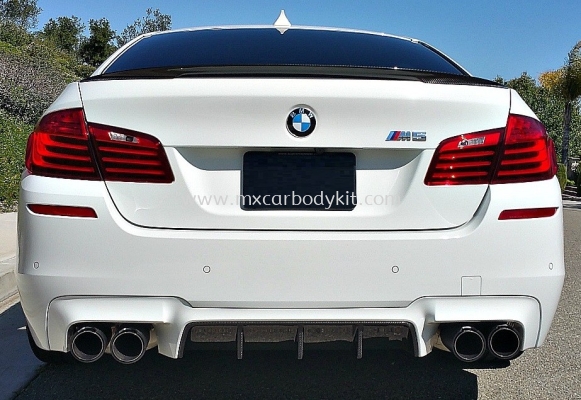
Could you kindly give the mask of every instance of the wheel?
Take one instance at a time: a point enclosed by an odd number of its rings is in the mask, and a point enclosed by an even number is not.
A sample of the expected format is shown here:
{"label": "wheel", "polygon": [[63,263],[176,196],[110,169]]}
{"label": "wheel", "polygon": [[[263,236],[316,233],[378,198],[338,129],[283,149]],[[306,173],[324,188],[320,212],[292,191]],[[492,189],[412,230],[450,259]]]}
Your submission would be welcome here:
{"label": "wheel", "polygon": [[26,330],[29,343],[31,349],[36,358],[43,362],[51,364],[60,364],[67,363],[72,361],[72,357],[67,353],[55,351],[50,351],[39,348],[34,341],[29,328],[26,325]]}

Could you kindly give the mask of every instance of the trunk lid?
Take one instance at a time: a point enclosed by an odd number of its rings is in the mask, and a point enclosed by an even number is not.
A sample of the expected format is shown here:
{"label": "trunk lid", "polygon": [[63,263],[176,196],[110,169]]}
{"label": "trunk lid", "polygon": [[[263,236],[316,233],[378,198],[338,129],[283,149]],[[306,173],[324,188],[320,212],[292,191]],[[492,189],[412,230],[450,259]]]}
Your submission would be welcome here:
{"label": "trunk lid", "polygon": [[[435,149],[442,140],[458,135],[506,126],[510,103],[510,92],[503,88],[425,83],[412,81],[340,79],[218,78],[178,78],[174,79],[86,81],[79,84],[87,122],[146,133],[159,139],[165,148],[175,179],[171,184],[106,182],[111,198],[124,218],[136,225],[155,228],[238,230],[418,230],[455,228],[471,220],[483,198],[489,185],[425,186],[424,179]],[[355,157],[355,183],[358,204],[351,210],[245,210],[241,205],[244,157],[247,152],[264,152],[324,154],[331,152],[352,153]],[[311,135],[302,138],[291,135],[286,126],[287,117],[296,107],[307,107],[316,115],[316,127]],[[394,131],[424,132],[426,141],[402,141],[388,140]]]}

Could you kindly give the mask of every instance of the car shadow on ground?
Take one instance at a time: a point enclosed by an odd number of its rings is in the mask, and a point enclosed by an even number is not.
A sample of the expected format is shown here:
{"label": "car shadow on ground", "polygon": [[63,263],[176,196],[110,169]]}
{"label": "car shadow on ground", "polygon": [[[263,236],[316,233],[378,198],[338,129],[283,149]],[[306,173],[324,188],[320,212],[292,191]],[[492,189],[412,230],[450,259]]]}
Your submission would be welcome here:
{"label": "car shadow on ground", "polygon": [[[38,368],[42,366],[42,363],[36,359],[30,350],[26,332],[24,328],[25,324],[25,319],[19,303],[0,313],[0,400],[10,399],[14,393],[36,376]],[[4,310],[4,304],[0,303],[0,308]]]}
{"label": "car shadow on ground", "polygon": [[[376,350],[366,352],[363,359],[358,360],[349,351],[321,350],[306,352],[303,360],[298,360],[292,351],[246,351],[243,360],[237,360],[234,351],[188,351],[182,359],[174,360],[159,355],[153,350],[149,350],[141,361],[132,365],[121,365],[107,355],[93,364],[74,363],[44,366],[37,377],[20,391],[16,399],[92,399],[113,398],[136,399],[265,399],[280,398],[301,399],[314,398],[321,399],[330,398],[373,399],[381,398],[398,399],[476,399],[478,395],[477,376],[463,369],[507,367],[509,363],[461,363],[445,352],[435,351],[423,358],[416,358],[407,352],[392,350]],[[12,307],[21,314],[19,323],[25,324],[20,305]]]}
{"label": "car shadow on ground", "polygon": [[120,365],[108,357],[89,365],[76,364],[47,366],[35,380],[18,396],[17,400],[42,398],[67,399],[94,399],[113,398],[136,399],[271,399],[275,398],[304,399],[346,398],[355,399],[474,399],[478,398],[477,376],[458,368],[457,364],[440,357],[416,360],[409,356],[390,352],[386,354],[376,353],[358,361],[343,353],[331,352],[317,352],[300,361],[290,358],[286,354],[271,351],[250,354],[242,361],[236,360],[235,354],[205,352],[197,354],[186,354],[185,359],[171,360],[151,352],[137,364],[130,366]]}

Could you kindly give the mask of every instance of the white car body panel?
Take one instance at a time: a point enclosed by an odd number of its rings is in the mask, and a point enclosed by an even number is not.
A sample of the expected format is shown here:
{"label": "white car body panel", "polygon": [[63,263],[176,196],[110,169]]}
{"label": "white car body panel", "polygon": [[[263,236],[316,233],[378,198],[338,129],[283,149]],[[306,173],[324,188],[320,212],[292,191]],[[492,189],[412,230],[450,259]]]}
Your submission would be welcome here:
{"label": "white car body panel", "polygon": [[[417,149],[436,148],[440,141],[452,136],[505,126],[510,104],[510,90],[505,88],[428,84],[420,82],[412,82],[333,79],[292,79],[292,86],[287,79],[266,78],[262,79],[214,79],[210,78],[198,79],[179,78],[170,80],[150,80],[92,81],[79,84],[87,121],[143,132],[155,136],[167,147],[219,147],[236,148],[259,147],[326,148]],[[308,105],[316,114],[318,123],[317,134],[302,138],[291,136],[282,122],[296,105]],[[427,131],[426,142],[385,142],[390,130]]]}
{"label": "white car body panel", "polygon": [[[176,79],[169,81],[111,81],[82,83],[80,88],[87,121],[143,132],[157,137],[165,146],[177,181],[171,185],[107,182],[107,186],[120,212],[131,222],[141,226],[186,229],[389,230],[444,229],[461,225],[471,218],[485,193],[487,185],[467,185],[443,188],[423,186],[424,176],[436,147],[443,138],[505,126],[508,115],[511,91],[497,88],[427,84],[418,82],[293,79],[292,86],[285,79]],[[288,149],[307,149],[320,148],[347,149],[357,156],[357,192],[360,204],[351,212],[250,212],[240,209],[239,200],[243,153],[267,148]],[[282,122],[291,110],[302,103],[308,104],[316,113],[319,125],[316,134],[302,139],[290,135]],[[426,131],[426,142],[385,141],[391,130]],[[450,207],[449,198],[462,199]],[[218,198],[228,200],[216,205]]]}
{"label": "white car body panel", "polygon": [[[21,204],[19,212],[20,259],[17,277],[24,311],[35,332],[47,332],[48,305],[56,298],[114,298],[122,295],[137,298],[173,297],[193,311],[214,308],[234,308],[240,319],[250,318],[255,309],[295,309],[315,320],[329,312],[326,319],[332,319],[338,309],[362,310],[369,308],[390,312],[407,321],[413,320],[403,310],[423,297],[478,297],[492,320],[502,320],[507,309],[515,312],[514,320],[540,327],[527,343],[533,348],[544,341],[557,306],[564,276],[562,245],[562,210],[560,195],[540,199],[539,193],[555,193],[556,179],[530,184],[492,186],[480,210],[470,222],[462,227],[446,231],[404,232],[295,232],[193,231],[140,228],[125,221],[106,196],[106,188],[102,182],[65,181],[46,177],[28,176],[23,179],[23,195],[30,203],[90,206],[97,211],[99,219],[63,218],[34,215]],[[502,221],[504,226],[496,230],[498,216],[503,209],[552,205],[560,208],[554,217],[529,221]],[[529,297],[543,306],[532,322],[511,306],[514,298]],[[479,292],[462,293],[464,277],[477,277],[481,283]],[[462,303],[469,321],[483,318],[478,308],[472,309],[470,303]],[[48,337],[38,339],[47,348],[58,350],[66,338],[55,334],[58,345],[48,347]],[[547,252],[547,236],[560,241]],[[158,312],[153,309],[147,321],[166,324],[154,317]],[[110,309],[105,301],[103,308],[94,310],[106,314]],[[176,320],[176,330],[183,329],[186,324]],[[425,310],[424,322],[434,317]],[[431,349],[430,342],[425,340],[422,346]],[[210,273],[204,273],[204,266],[210,266]],[[87,315],[83,320],[99,319]],[[418,325],[419,332],[429,327]],[[133,307],[127,306],[127,313],[133,312]],[[184,317],[188,323],[197,320]],[[527,243],[519,248],[514,243]],[[178,352],[167,352],[175,357]]]}

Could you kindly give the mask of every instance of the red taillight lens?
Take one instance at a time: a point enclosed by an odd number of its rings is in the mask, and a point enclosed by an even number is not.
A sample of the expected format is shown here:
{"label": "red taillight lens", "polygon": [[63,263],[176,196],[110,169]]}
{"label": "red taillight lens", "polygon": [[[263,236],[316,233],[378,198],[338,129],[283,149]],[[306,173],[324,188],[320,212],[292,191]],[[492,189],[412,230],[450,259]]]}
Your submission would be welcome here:
{"label": "red taillight lens", "polygon": [[554,207],[548,208],[519,209],[505,210],[501,212],[498,219],[501,220],[524,219],[543,218],[550,217],[556,214],[558,208]]}
{"label": "red taillight lens", "polygon": [[173,183],[174,177],[163,147],[158,139],[145,134],[112,127],[90,124],[88,132],[83,110],[79,108],[59,111],[44,116],[28,139],[26,154],[26,168],[34,175],[76,179],[95,180],[104,179],[109,181]]}
{"label": "red taillight lens", "polygon": [[550,179],[556,174],[557,166],[555,160],[553,141],[547,136],[545,128],[539,121],[529,117],[518,115],[509,115],[503,152],[499,162],[498,168],[492,183],[499,183],[522,182]]}
{"label": "red taillight lens", "polygon": [[174,179],[166,154],[159,140],[149,135],[123,129],[94,124],[89,124],[89,129],[94,141],[97,155],[105,181],[145,182],[162,183],[171,183]]}
{"label": "red taillight lens", "polygon": [[425,179],[425,185],[447,185],[470,184],[488,184],[492,176],[497,148],[504,130],[498,129],[496,130],[486,131],[458,136],[445,140],[438,146]]}
{"label": "red taillight lens", "polygon": [[71,109],[54,112],[43,117],[28,140],[26,154],[26,167],[32,174],[55,177],[94,180],[98,180],[100,177],[89,150],[89,141],[82,109]]}
{"label": "red taillight lens", "polygon": [[550,179],[556,174],[557,169],[556,156],[552,140],[547,136],[544,126],[538,121],[530,117],[510,114],[506,129],[499,129],[457,136],[443,141],[437,148],[424,181],[426,185],[491,184],[535,181]]}
{"label": "red taillight lens", "polygon": [[36,214],[55,216],[77,217],[86,218],[98,218],[95,210],[89,207],[67,206],[54,205],[34,204],[27,205],[28,209]]}

